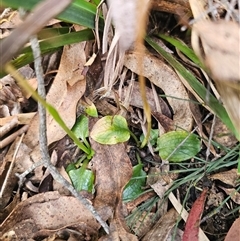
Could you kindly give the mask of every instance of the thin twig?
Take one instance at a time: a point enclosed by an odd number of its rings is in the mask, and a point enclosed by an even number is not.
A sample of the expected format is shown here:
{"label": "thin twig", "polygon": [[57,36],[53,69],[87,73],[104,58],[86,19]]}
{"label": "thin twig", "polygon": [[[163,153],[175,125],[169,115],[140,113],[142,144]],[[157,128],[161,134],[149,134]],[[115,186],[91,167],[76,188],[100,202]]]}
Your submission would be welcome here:
{"label": "thin twig", "polygon": [[0,128],[0,137],[2,137],[15,127],[18,126],[18,119],[15,115],[15,117],[7,123],[1,127]]}

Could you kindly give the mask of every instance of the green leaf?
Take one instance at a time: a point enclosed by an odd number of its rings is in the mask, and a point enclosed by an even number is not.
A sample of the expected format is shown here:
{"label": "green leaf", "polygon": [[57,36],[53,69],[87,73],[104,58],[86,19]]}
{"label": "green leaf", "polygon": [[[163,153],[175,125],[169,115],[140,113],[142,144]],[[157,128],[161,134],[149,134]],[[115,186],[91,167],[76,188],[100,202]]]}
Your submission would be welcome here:
{"label": "green leaf", "polygon": [[[159,130],[157,129],[151,129],[150,134],[149,140],[151,145],[154,146],[156,144],[158,136],[159,136]],[[140,141],[143,142],[143,141],[145,137],[144,138],[144,134],[143,133],[140,137]]]}
{"label": "green leaf", "polygon": [[125,187],[123,193],[123,201],[127,202],[135,199],[139,196],[144,192],[143,187],[145,186],[146,180],[146,172],[142,170],[143,164],[139,164],[133,167],[133,173],[132,178]]}
{"label": "green leaf", "polygon": [[93,192],[94,182],[94,175],[92,171],[84,169],[83,171],[82,166],[81,168],[74,170],[69,171],[69,176],[73,184],[74,188],[78,191],[86,190],[87,191],[91,193]]}
{"label": "green leaf", "polygon": [[149,37],[146,37],[146,39],[147,43],[157,51],[171,66],[177,70],[182,77],[187,81],[192,88],[198,95],[211,109],[234,134],[238,137],[239,137],[239,135],[233,125],[225,109],[221,103],[195,78],[193,74],[189,71],[179,62],[170,54],[168,53]]}
{"label": "green leaf", "polygon": [[116,144],[118,143],[127,141],[130,137],[130,133],[128,128],[126,119],[123,117],[119,115],[114,115],[116,116],[106,116],[97,121],[93,127],[92,132],[91,130],[90,136],[96,141],[102,144]]}
{"label": "green leaf", "polygon": [[197,135],[188,133],[189,132],[183,131],[173,131],[162,135],[158,139],[157,145],[158,147],[160,157],[164,160],[167,160],[171,162],[180,162],[189,159],[193,157],[200,151],[201,147],[201,142],[198,137]]}
{"label": "green leaf", "polygon": [[66,171],[67,173],[72,170],[76,170],[75,164],[73,163],[71,163],[67,166]]}
{"label": "green leaf", "polygon": [[92,117],[98,117],[98,114],[96,106],[95,106],[93,102],[92,104],[86,107],[85,112],[87,114]]}
{"label": "green leaf", "polygon": [[72,129],[72,131],[76,136],[76,137],[81,139],[83,140],[89,136],[89,132],[88,119],[85,115],[81,115],[76,121]]}
{"label": "green leaf", "polygon": [[71,169],[68,173],[69,176],[75,189],[78,191],[86,190],[87,191],[91,193],[93,192],[94,188],[94,176],[93,172],[87,169],[86,168],[85,162],[84,165],[78,169]]}
{"label": "green leaf", "polygon": [[[95,5],[84,0],[74,0],[71,5],[62,12],[57,18],[64,21],[71,23],[75,23],[93,29],[95,28],[95,21],[96,7]],[[9,7],[17,9],[17,8],[22,7],[27,10],[32,10],[35,5],[40,1],[38,0],[1,0],[1,6]],[[102,17],[100,15],[99,24],[99,28],[102,32],[103,28],[104,22]]]}

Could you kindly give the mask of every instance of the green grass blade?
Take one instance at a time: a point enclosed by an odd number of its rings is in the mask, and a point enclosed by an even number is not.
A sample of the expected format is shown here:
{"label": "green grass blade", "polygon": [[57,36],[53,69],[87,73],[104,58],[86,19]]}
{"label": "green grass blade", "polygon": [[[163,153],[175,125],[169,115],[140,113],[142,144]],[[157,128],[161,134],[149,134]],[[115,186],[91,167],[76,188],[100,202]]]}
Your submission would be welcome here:
{"label": "green grass blade", "polygon": [[208,105],[215,114],[221,119],[223,123],[225,123],[228,128],[235,134],[238,139],[239,135],[233,125],[225,109],[221,103],[210,93],[208,93],[207,89],[195,78],[193,74],[189,71],[170,54],[168,53],[149,37],[146,37],[146,42],[158,52],[173,68],[179,72],[182,76],[189,84],[195,92],[196,92],[206,105]]}
{"label": "green grass blade", "polygon": [[[88,29],[80,31],[59,35],[56,36],[48,39],[42,40],[40,43],[40,47],[42,55],[43,55],[55,52],[55,51],[59,50],[59,48],[65,45],[76,43],[83,41],[90,40],[94,39],[94,36],[92,30]],[[17,69],[24,66],[29,63],[33,62],[33,57],[32,52],[30,47],[27,47],[22,50],[23,54],[18,57],[10,62],[13,66]],[[6,75],[6,73],[2,72],[0,72],[0,78]]]}
{"label": "green grass blade", "polygon": [[71,28],[69,27],[64,27],[56,28],[52,27],[54,28],[45,28],[40,31],[37,35],[38,40],[41,40],[49,38],[58,36],[59,35],[66,34],[71,32]]}
{"label": "green grass blade", "polygon": [[[64,21],[71,23],[75,23],[89,28],[94,29],[95,27],[95,21],[96,7],[94,4],[87,2],[84,0],[74,0],[72,4],[61,13],[57,18]],[[16,8],[22,7],[27,10],[32,10],[32,8],[40,1],[38,0],[1,0],[1,2],[0,6],[10,7],[13,8],[18,9]],[[99,24],[99,29],[103,31],[103,18],[100,17]]]}
{"label": "green grass blade", "polygon": [[168,42],[174,46],[184,54],[193,62],[197,65],[202,68],[203,67],[201,62],[192,49],[190,48],[184,43],[170,36],[169,36],[162,34],[158,34],[159,37]]}
{"label": "green grass blade", "polygon": [[[87,29],[81,31],[64,34],[50,38],[44,40],[39,43],[40,47],[41,50],[46,51],[66,45],[77,43],[84,41],[95,39],[92,31],[93,30]],[[31,52],[31,47],[29,46],[22,50],[22,53],[27,53]]]}

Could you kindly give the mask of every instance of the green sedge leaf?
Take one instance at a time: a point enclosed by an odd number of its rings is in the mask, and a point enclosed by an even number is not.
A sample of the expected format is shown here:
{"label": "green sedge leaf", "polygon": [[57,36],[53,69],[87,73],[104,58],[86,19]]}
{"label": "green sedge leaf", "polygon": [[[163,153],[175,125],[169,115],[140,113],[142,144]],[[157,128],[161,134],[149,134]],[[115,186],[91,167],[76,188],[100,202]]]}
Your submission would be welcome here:
{"label": "green sedge leaf", "polygon": [[184,161],[193,157],[200,151],[201,147],[201,142],[198,137],[197,135],[188,133],[189,132],[183,131],[173,131],[165,134],[164,134],[158,138],[157,144],[160,157],[164,160],[168,160],[170,162],[180,162]]}
{"label": "green sedge leaf", "polygon": [[[78,24],[89,28],[94,29],[95,25],[96,5],[93,4],[84,0],[74,0],[71,5],[65,9],[62,13],[57,16],[57,18],[66,22]],[[32,10],[34,7],[39,1],[40,0],[1,0],[1,6],[9,7],[17,9],[17,8],[21,7],[27,10]],[[104,22],[102,17],[100,15],[99,24],[99,30],[103,30]]]}
{"label": "green sedge leaf", "polygon": [[[83,41],[90,40],[94,39],[94,36],[92,30],[88,29],[80,31],[64,34],[56,34],[56,36],[47,39],[43,39],[40,43],[41,54],[43,55],[52,53],[60,49],[62,46],[80,42]],[[22,50],[22,54],[20,56],[13,60],[11,62],[16,69],[17,69],[26,65],[30,63],[34,60],[31,48],[27,47]],[[6,73],[2,72],[0,72],[0,78],[6,75]]]}
{"label": "green sedge leaf", "polygon": [[[56,34],[56,35],[46,39],[44,39],[39,43],[41,51],[44,50],[44,51],[48,50],[53,49],[67,45],[68,45],[94,39],[94,35],[92,31],[93,30],[87,29],[79,31],[63,34]],[[32,52],[30,45],[22,50],[22,53],[27,53]]]}
{"label": "green sedge leaf", "polygon": [[97,121],[93,127],[92,131],[91,131],[90,135],[95,141],[100,143],[103,144],[115,144],[127,141],[130,137],[130,133],[128,128],[126,119],[124,117],[117,115],[113,116],[106,116]]}

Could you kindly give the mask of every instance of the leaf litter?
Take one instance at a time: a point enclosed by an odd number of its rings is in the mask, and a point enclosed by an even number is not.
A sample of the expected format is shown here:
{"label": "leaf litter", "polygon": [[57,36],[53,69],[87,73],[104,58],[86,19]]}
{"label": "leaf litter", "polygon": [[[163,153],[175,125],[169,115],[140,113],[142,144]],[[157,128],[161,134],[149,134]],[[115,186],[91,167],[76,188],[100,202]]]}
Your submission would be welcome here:
{"label": "leaf litter", "polygon": [[[66,240],[70,237],[74,240],[138,240],[137,236],[130,232],[140,233],[141,225],[146,224],[144,236],[138,235],[144,240],[181,240],[183,228],[176,228],[175,224],[179,222],[179,215],[183,213],[181,204],[184,198],[180,195],[180,201],[173,197],[173,192],[168,195],[175,209],[170,209],[165,205],[160,216],[154,215],[161,205],[161,199],[165,199],[165,194],[171,187],[172,181],[169,177],[169,168],[166,173],[163,166],[157,174],[148,172],[149,164],[144,161],[144,168],[150,175],[164,176],[163,181],[156,180],[150,185],[160,198],[159,203],[146,214],[142,215],[142,222],[136,223],[135,228],[127,227],[125,218],[141,205],[151,199],[153,192],[149,195],[143,191],[149,186],[142,186],[143,193],[139,198],[140,202],[134,204],[135,208],[126,211],[127,204],[122,201],[123,190],[132,177],[132,164],[127,151],[132,145],[131,141],[124,144],[104,145],[98,143],[91,139],[91,146],[96,153],[87,167],[93,171],[95,176],[94,189],[94,197],[90,198],[86,195],[100,214],[110,224],[110,235],[99,236],[100,226],[89,211],[73,197],[60,191],[60,187],[51,188],[52,180],[46,182],[43,193],[39,193],[48,172],[40,167],[27,177],[24,189],[18,190],[12,200],[12,195],[15,191],[18,184],[15,174],[23,172],[40,159],[38,147],[38,118],[33,111],[28,117],[22,116],[28,113],[21,113],[21,107],[19,113],[11,113],[6,116],[1,116],[1,126],[5,126],[11,118],[18,117],[18,125],[29,124],[17,155],[15,151],[19,141],[18,137],[9,148],[2,148],[3,158],[0,168],[0,184],[4,181],[11,162],[15,162],[7,181],[7,185],[1,198],[0,234],[7,240],[26,238],[30,239],[59,238]],[[177,127],[191,132],[193,125],[193,118],[189,103],[189,94],[184,87],[175,71],[163,61],[158,59],[150,53],[146,53],[144,59],[143,75],[166,95],[166,99],[157,98],[157,102],[160,102],[160,111],[153,114],[158,123],[162,124],[164,132],[172,131]],[[77,109],[82,107],[78,101],[83,98],[86,88],[86,82],[83,69],[86,62],[86,42],[74,45],[65,46],[57,74],[48,92],[47,101],[55,106],[69,128],[75,124]],[[108,97],[95,102],[99,113],[110,112],[112,116],[116,116],[121,109],[127,112],[127,119],[130,124],[131,128],[140,129],[139,124],[132,121],[135,116],[135,110],[143,108],[139,95],[139,86],[135,83],[130,97],[128,113],[121,104],[126,98],[128,91],[125,87],[129,84],[129,80],[123,87],[118,89],[123,92],[116,96],[116,90],[111,89]],[[65,132],[48,116],[48,137],[49,151],[55,153],[55,164],[62,173],[66,175],[65,169],[73,157],[76,161],[80,156],[71,141],[65,137]],[[210,175],[209,179],[217,185],[212,187],[214,192],[219,193],[223,190],[226,195],[231,197],[233,201],[239,204],[238,180],[237,169],[235,169],[220,172]],[[140,74],[141,70],[138,61],[137,52],[131,51],[125,55],[124,64],[127,68],[125,79],[129,79],[129,71]],[[90,94],[100,86],[102,81],[100,76],[103,68],[102,61],[98,61],[95,67],[88,70],[87,78],[98,75],[94,77],[98,83],[91,89]],[[167,5],[161,6],[154,0],[155,9],[180,15],[169,1],[163,1]],[[226,240],[235,240],[238,230],[237,218],[225,239]],[[150,99],[153,95],[151,88],[147,88],[147,94],[152,109],[157,109],[155,98]],[[61,139],[64,143],[57,155],[54,151]],[[183,11],[189,12],[189,6],[179,1]],[[210,61],[209,68],[215,77],[216,73],[212,66]],[[196,240],[209,240],[201,234]],[[1,106],[1,110],[12,108],[12,105]],[[198,32],[203,33],[199,29],[206,26],[195,27]],[[210,202],[207,203],[205,209],[211,208]],[[144,215],[151,220],[148,225]],[[195,216],[196,210],[192,207],[191,211]],[[226,99],[227,110],[230,102]],[[156,157],[152,156],[151,161],[156,161]],[[164,126],[164,121],[172,124]],[[147,154],[139,153],[147,159]],[[15,99],[12,104],[19,105]],[[94,103],[96,95],[91,97]],[[102,111],[98,106],[102,102]],[[94,73],[96,66],[100,69]],[[194,220],[192,227],[196,227]],[[26,184],[30,182],[32,186]],[[16,155],[16,159],[12,157]]]}

